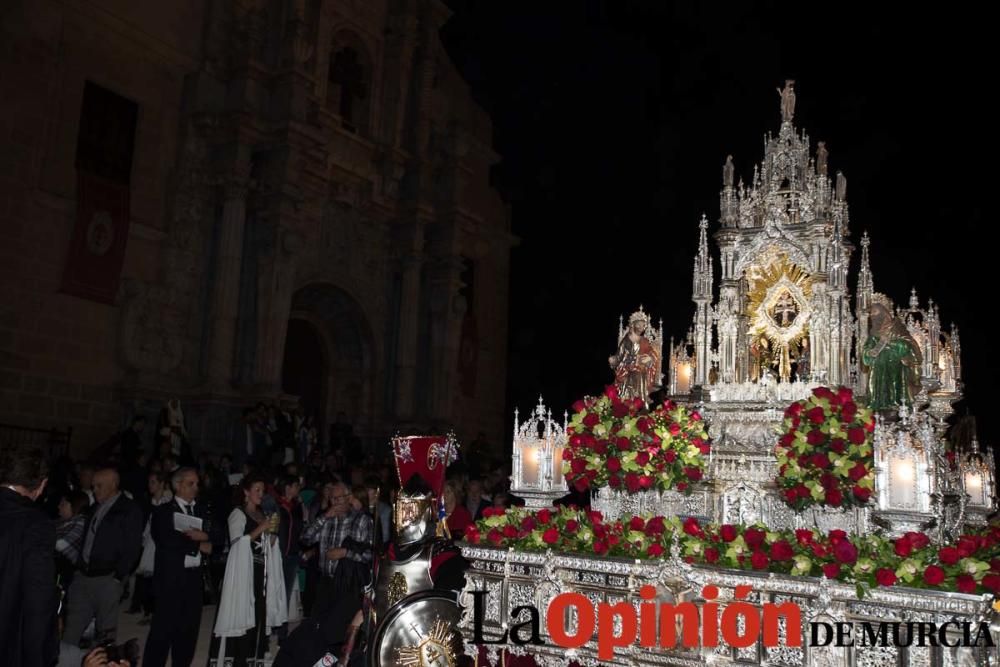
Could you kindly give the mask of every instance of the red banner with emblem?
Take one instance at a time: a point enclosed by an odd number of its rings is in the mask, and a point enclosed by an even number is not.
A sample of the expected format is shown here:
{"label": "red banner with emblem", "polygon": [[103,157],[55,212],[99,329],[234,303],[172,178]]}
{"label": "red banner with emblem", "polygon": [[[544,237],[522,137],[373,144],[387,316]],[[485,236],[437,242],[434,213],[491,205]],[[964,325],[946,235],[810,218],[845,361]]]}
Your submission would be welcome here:
{"label": "red banner with emblem", "polygon": [[77,205],[76,220],[65,266],[62,284],[62,292],[104,303],[113,304],[117,293],[124,260],[129,228],[129,184],[106,178],[84,170],[77,170]]}
{"label": "red banner with emblem", "polygon": [[113,304],[116,297],[123,265],[130,221],[130,178],[139,105],[134,101],[87,80],[83,92],[76,150],[77,200],[76,220],[66,259],[61,288],[63,292],[104,303]]}

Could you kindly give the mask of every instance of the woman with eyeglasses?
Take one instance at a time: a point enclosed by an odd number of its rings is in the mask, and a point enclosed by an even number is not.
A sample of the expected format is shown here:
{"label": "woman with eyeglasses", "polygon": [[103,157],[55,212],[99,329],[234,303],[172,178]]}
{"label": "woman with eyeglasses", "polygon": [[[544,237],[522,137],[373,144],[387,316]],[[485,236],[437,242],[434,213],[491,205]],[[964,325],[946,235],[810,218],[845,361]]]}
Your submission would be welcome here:
{"label": "woman with eyeglasses", "polygon": [[277,543],[278,515],[266,516],[260,510],[265,491],[265,481],[251,474],[244,478],[237,490],[236,507],[228,517],[230,547],[222,593],[211,643],[209,667],[242,667],[262,664],[269,647],[270,628],[279,626],[287,620],[287,602],[280,550]]}

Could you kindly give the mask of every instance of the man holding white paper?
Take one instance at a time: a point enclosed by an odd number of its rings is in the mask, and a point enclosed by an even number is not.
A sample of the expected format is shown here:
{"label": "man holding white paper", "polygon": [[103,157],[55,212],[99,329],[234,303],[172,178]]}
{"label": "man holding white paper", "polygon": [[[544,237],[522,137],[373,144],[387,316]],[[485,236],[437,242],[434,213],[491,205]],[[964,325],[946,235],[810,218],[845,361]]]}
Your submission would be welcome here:
{"label": "man holding white paper", "polygon": [[153,510],[151,530],[156,546],[153,584],[156,603],[143,659],[143,667],[159,667],[165,665],[169,653],[174,667],[187,667],[193,659],[197,642],[202,608],[202,556],[212,553],[208,534],[203,530],[204,510],[196,501],[199,483],[197,471],[192,468],[181,468],[172,474],[174,500]]}

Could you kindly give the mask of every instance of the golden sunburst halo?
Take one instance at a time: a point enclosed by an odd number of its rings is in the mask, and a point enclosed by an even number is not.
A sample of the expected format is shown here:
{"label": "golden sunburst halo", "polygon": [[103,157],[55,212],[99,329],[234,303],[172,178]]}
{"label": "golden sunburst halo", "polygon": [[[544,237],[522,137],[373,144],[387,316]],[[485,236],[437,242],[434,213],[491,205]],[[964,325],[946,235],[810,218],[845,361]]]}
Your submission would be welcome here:
{"label": "golden sunburst halo", "polygon": [[457,660],[452,644],[452,638],[453,632],[448,623],[440,618],[436,618],[429,632],[416,644],[397,648],[398,657],[397,664],[406,667],[455,667]]}
{"label": "golden sunburst halo", "polygon": [[[768,262],[752,266],[747,270],[748,296],[749,335],[752,340],[766,338],[771,348],[781,354],[781,377],[787,379],[789,349],[808,335],[808,323],[812,310],[812,277],[806,270],[790,261],[786,255],[782,253],[771,258]],[[783,309],[795,314],[792,320],[777,317]]]}

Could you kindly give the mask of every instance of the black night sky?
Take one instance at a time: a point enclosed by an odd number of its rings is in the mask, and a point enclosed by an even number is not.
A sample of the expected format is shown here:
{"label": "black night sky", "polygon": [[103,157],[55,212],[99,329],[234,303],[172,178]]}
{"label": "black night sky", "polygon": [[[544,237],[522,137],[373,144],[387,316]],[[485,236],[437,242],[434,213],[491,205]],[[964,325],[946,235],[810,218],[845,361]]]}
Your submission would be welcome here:
{"label": "black night sky", "polygon": [[[980,438],[996,444],[999,427],[981,418],[990,414],[998,365],[988,326],[994,319],[992,229],[985,220],[996,156],[991,23],[982,15],[943,16],[908,6],[846,8],[826,2],[820,11],[800,4],[752,3],[733,4],[579,0],[565,3],[450,0],[454,14],[442,33],[449,52],[481,106],[493,117],[495,147],[502,156],[493,181],[511,204],[513,231],[521,240],[512,253],[507,415],[517,406],[529,410],[540,394],[559,412],[582,395],[599,391],[610,378],[606,357],[614,350],[618,316],[642,305],[665,322],[666,335],[682,336],[692,320],[691,269],[697,241],[697,222],[704,211],[716,230],[722,165],[732,153],[738,176],[748,180],[763,154],[763,135],[780,127],[778,88],[786,78],[796,79],[796,125],[830,150],[830,169],[847,175],[853,241],[869,230],[876,289],[905,304],[912,288],[940,304],[943,326],[955,321],[961,329],[968,409],[979,417]],[[853,257],[852,281],[860,255]]]}

